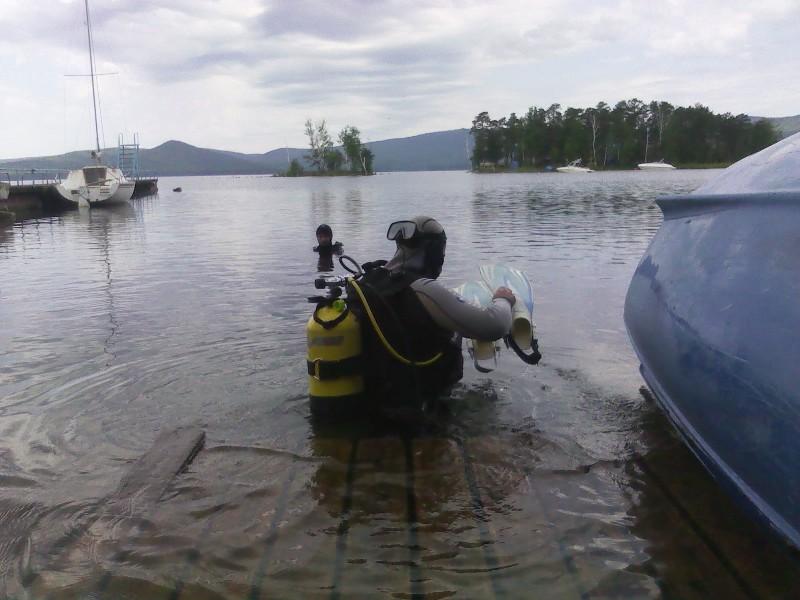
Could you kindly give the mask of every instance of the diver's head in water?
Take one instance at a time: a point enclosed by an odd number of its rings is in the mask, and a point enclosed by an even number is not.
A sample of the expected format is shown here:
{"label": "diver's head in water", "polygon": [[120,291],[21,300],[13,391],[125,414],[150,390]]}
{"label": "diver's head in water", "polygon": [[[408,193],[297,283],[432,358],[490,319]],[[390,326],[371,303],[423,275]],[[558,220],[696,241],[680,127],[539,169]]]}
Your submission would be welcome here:
{"label": "diver's head in water", "polygon": [[440,275],[445,256],[446,240],[446,234],[441,224],[432,217],[424,216],[418,216],[408,220],[398,221],[391,224],[387,232],[387,239],[395,241],[397,246],[396,254],[385,266],[391,271],[401,271],[412,272],[427,278],[435,279]]}
{"label": "diver's head in water", "polygon": [[332,240],[333,236],[331,227],[326,224],[320,224],[316,230],[316,236],[318,244],[318,249],[329,248],[332,246]]}

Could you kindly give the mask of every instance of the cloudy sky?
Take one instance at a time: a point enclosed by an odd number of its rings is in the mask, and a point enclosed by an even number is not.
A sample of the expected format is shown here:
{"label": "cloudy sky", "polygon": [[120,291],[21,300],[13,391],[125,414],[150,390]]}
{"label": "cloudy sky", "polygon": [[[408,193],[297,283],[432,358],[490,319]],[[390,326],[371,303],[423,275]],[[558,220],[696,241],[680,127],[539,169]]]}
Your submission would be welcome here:
{"label": "cloudy sky", "polygon": [[[118,73],[100,78],[104,139],[114,146],[119,133],[138,132],[143,146],[151,147],[173,138],[200,146],[259,153],[284,145],[305,146],[304,119],[327,119],[332,132],[349,123],[360,128],[365,141],[468,126],[473,116],[484,109],[499,117],[535,105],[586,106],[634,97],[686,104],[701,102],[716,111],[771,116],[800,114],[800,0],[595,0],[461,1],[429,0],[89,0],[99,72]],[[59,153],[93,146],[89,79],[64,76],[89,72],[83,0],[0,0],[0,158]]]}

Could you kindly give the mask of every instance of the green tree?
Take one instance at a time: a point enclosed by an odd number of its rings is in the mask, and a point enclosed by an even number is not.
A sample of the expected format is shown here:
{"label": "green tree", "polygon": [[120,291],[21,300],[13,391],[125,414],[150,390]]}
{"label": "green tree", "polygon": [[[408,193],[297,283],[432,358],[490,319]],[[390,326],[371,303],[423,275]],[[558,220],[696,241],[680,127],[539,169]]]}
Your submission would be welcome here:
{"label": "green tree", "polygon": [[320,152],[323,159],[323,163],[327,165],[329,160],[329,156],[333,148],[333,143],[327,129],[326,122],[324,119],[319,123],[317,125],[317,136]]}
{"label": "green tree", "polygon": [[491,125],[491,119],[487,111],[479,113],[473,120],[470,131],[473,136],[474,144],[472,156],[472,162],[473,168],[477,169],[486,159],[487,153],[487,143]]}
{"label": "green tree", "polygon": [[369,148],[365,146],[361,146],[360,151],[360,162],[362,166],[362,170],[363,174],[368,175],[373,174],[373,166],[374,154]]}
{"label": "green tree", "polygon": [[585,127],[584,113],[581,109],[569,108],[564,113],[562,123],[562,143],[563,147],[562,156],[568,160],[583,159],[590,154],[590,145],[589,130]]}
{"label": "green tree", "polygon": [[663,149],[663,138],[664,132],[674,110],[674,106],[667,102],[659,101],[652,101],[649,106],[650,112],[652,114],[657,136],[657,150],[654,156],[655,160],[664,158]]}
{"label": "green tree", "polygon": [[324,162],[326,170],[334,172],[340,170],[344,160],[344,155],[338,150],[329,147],[324,154]]}
{"label": "green tree", "polygon": [[504,129],[506,122],[505,118],[499,121],[491,119],[488,112],[482,112],[473,119],[473,125],[470,131],[473,135],[475,143],[472,156],[473,168],[479,168],[481,163],[488,162],[496,165],[504,158]]}
{"label": "green tree", "polygon": [[302,166],[296,158],[291,160],[288,170],[286,172],[286,176],[292,177],[296,177],[304,175],[304,170]]}
{"label": "green tree", "polygon": [[360,138],[360,131],[355,127],[347,125],[343,128],[339,134],[338,140],[341,145],[344,152],[344,159],[348,170],[355,172],[363,170],[360,158],[362,145]]}
{"label": "green tree", "polygon": [[317,129],[314,125],[311,119],[307,119],[305,123],[305,132],[309,140],[310,151],[305,157],[311,165],[316,167],[320,172],[324,166],[324,156],[320,147],[320,143],[317,132]]}
{"label": "green tree", "polygon": [[503,145],[506,165],[511,165],[515,160],[518,164],[522,164],[520,152],[520,146],[523,128],[522,120],[517,117],[516,113],[512,113],[505,122],[505,126],[503,134]]}
{"label": "green tree", "polygon": [[523,118],[521,138],[520,142],[521,148],[522,163],[533,166],[544,161],[548,149],[547,132],[547,127],[545,119],[545,110],[535,107],[530,107]]}
{"label": "green tree", "polygon": [[594,128],[595,157],[594,161],[596,165],[599,165],[602,156],[602,166],[605,167],[608,161],[609,149],[612,142],[611,131],[611,110],[608,104],[601,101],[592,109],[591,117],[593,120],[592,128]]}
{"label": "green tree", "polygon": [[310,152],[305,157],[311,165],[316,167],[320,173],[326,168],[330,161],[330,154],[333,148],[333,144],[324,119],[315,124],[308,118],[305,124],[305,131],[309,141]]}
{"label": "green tree", "polygon": [[473,169],[484,163],[498,164],[543,165],[590,157],[592,164],[598,166],[632,167],[640,162],[663,158],[675,164],[688,163],[708,164],[732,162],[774,143],[778,136],[771,124],[764,119],[754,123],[747,115],[716,114],[700,103],[690,107],[676,107],[664,101],[645,102],[635,98],[619,102],[612,108],[602,101],[593,108],[563,108],[557,103],[546,109],[531,107],[521,119],[513,112],[508,118],[492,119],[488,112],[481,112],[473,119],[471,131],[475,143],[472,156]]}
{"label": "green tree", "polygon": [[565,161],[563,154],[562,132],[563,128],[563,117],[560,104],[556,103],[550,105],[544,112],[545,135],[546,151],[543,157],[543,162],[548,163],[554,162],[561,163]]}
{"label": "green tree", "polygon": [[779,140],[777,132],[771,123],[765,119],[757,121],[753,126],[749,147],[745,149],[745,155],[757,151],[775,143]]}

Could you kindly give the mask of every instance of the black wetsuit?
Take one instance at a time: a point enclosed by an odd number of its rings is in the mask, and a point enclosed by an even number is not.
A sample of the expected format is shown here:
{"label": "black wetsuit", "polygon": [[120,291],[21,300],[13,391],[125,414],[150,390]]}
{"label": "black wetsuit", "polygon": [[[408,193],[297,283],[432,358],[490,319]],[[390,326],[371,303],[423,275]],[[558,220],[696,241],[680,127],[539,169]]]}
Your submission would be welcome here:
{"label": "black wetsuit", "polygon": [[343,252],[343,244],[340,242],[336,242],[329,245],[319,245],[313,248],[313,251],[318,253],[317,272],[329,272],[334,270],[333,256],[340,256]]}
{"label": "black wetsuit", "polygon": [[[349,298],[361,324],[366,385],[368,400],[385,407],[409,406],[417,407],[445,392],[463,377],[463,362],[460,334],[471,334],[471,328],[457,326],[465,317],[451,313],[466,310],[480,331],[496,339],[506,333],[510,324],[510,305],[504,300],[486,310],[470,307],[462,308],[463,302],[454,294],[434,281],[409,272],[391,272],[383,268],[373,268],[358,282],[383,334],[393,348],[404,357],[416,363],[425,362],[441,352],[440,358],[426,366],[404,364],[389,352],[375,331],[357,295],[351,290]],[[428,292],[435,288],[442,304],[448,305],[452,296],[451,310],[447,322],[451,329],[442,325],[441,310],[432,309]]]}
{"label": "black wetsuit", "polygon": [[328,245],[319,245],[314,247],[312,251],[322,254],[334,254],[338,255],[342,253],[343,249],[343,244],[338,241]]}

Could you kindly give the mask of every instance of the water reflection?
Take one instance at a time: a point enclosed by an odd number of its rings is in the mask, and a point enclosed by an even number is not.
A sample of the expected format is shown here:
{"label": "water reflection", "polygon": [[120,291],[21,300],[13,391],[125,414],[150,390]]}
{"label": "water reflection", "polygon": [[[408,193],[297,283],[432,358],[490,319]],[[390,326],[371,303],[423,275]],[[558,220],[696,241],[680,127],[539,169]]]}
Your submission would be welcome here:
{"label": "water reflection", "polygon": [[654,405],[650,405],[652,411],[644,414],[641,431],[649,446],[645,452],[633,456],[624,469],[624,490],[631,503],[629,511],[632,532],[646,542],[640,562],[629,569],[655,579],[662,597],[694,598],[723,597],[729,598],[794,597],[799,590],[794,575],[800,567],[800,556],[751,522],[717,486],[706,485],[709,475],[673,432]]}
{"label": "water reflection", "polygon": [[128,221],[136,220],[136,212],[132,206],[128,204],[106,207],[100,210],[96,209],[82,208],[77,211],[77,221],[86,226],[93,241],[93,245],[99,252],[102,269],[105,280],[103,287],[108,315],[108,334],[103,343],[103,351],[107,356],[105,366],[110,366],[116,357],[113,347],[113,339],[120,326],[114,304],[112,258],[110,238],[116,233],[114,228],[124,228]]}
{"label": "water reflection", "polygon": [[310,192],[309,213],[308,223],[315,224],[337,222],[331,211],[331,206],[334,201],[334,194],[329,190],[314,190]]}
{"label": "water reflection", "polygon": [[13,225],[10,224],[6,225],[0,225],[0,252],[3,251],[5,246],[13,241],[14,235]]}
{"label": "water reflection", "polygon": [[333,254],[331,253],[320,252],[318,256],[317,267],[317,271],[321,273],[329,272],[333,271],[334,267],[333,258]]}

